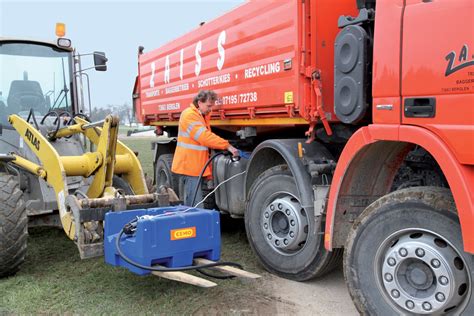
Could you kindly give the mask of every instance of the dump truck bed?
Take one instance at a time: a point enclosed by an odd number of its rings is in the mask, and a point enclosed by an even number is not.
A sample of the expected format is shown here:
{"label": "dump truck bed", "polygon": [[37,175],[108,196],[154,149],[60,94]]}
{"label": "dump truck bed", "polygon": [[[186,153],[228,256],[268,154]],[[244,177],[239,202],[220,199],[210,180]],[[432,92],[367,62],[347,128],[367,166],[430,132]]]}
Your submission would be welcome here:
{"label": "dump truck bed", "polygon": [[342,1],[336,6],[329,0],[320,0],[305,4],[300,1],[271,2],[267,1],[249,2],[167,44],[162,47],[139,55],[139,72],[135,86],[135,108],[138,119],[148,125],[176,125],[181,111],[187,108],[199,90],[208,89],[216,91],[220,97],[219,104],[212,112],[212,125],[283,125],[306,124],[314,118],[315,108],[311,95],[315,91],[310,79],[316,70],[321,74],[324,113],[330,121],[336,120],[333,110],[333,68],[334,40],[338,31],[337,20],[339,15],[355,10],[354,1]]}

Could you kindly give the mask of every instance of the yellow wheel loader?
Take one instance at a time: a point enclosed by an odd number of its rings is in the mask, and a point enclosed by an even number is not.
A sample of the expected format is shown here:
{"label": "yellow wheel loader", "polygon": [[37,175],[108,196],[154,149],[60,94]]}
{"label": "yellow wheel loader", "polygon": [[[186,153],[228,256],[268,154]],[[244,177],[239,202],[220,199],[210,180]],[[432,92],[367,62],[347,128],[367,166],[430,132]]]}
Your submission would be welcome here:
{"label": "yellow wheel loader", "polygon": [[[90,123],[84,114],[84,101],[82,80],[86,74],[81,68],[81,56],[72,48],[69,39],[59,38],[56,43],[0,38],[0,277],[12,275],[18,270],[25,257],[27,242],[27,228],[34,226],[58,226],[63,228],[67,236],[77,244],[81,259],[103,255],[103,222],[106,211],[121,210],[168,205],[168,194],[149,194],[140,163],[135,154],[117,139],[119,117],[107,116],[103,121]],[[105,54],[96,52],[94,58],[95,69],[101,71],[107,69]]]}
{"label": "yellow wheel loader", "polygon": [[[232,276],[255,278],[260,276],[238,269],[241,265],[230,262],[217,262],[220,257],[220,221],[218,212],[182,206],[174,207],[169,204],[180,202],[173,190],[161,185],[156,193],[150,193],[139,161],[134,152],[118,140],[119,118],[110,114],[102,121],[90,122],[84,112],[85,104],[82,91],[88,91],[88,77],[85,71],[92,69],[105,71],[107,58],[103,52],[93,52],[94,66],[82,70],[81,57],[71,46],[71,41],[60,36],[55,43],[26,40],[17,40],[0,37],[0,278],[15,274],[24,260],[26,252],[28,227],[37,226],[57,226],[62,228],[68,237],[76,243],[81,259],[105,255],[105,262],[115,266],[122,266],[139,275],[151,274],[203,287],[210,287],[218,284],[180,271],[196,270],[210,277],[224,278],[207,273],[201,269],[215,269],[226,273],[225,278]],[[91,101],[88,97],[89,113]],[[82,85],[85,77],[87,85]]]}

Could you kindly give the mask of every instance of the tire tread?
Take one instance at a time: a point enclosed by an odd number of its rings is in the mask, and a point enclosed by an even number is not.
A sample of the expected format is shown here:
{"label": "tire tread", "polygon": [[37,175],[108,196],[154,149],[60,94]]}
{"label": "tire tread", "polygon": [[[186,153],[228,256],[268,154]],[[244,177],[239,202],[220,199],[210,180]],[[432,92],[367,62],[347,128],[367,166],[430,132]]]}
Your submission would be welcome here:
{"label": "tire tread", "polygon": [[378,199],[368,206],[361,214],[354,223],[348,235],[343,258],[343,267],[345,280],[351,297],[357,309],[361,314],[365,315],[374,313],[361,291],[356,271],[358,267],[353,267],[351,263],[351,259],[354,255],[355,244],[358,239],[358,235],[365,224],[384,211],[382,207],[392,204],[396,204],[414,200],[419,201],[433,208],[433,210],[452,218],[457,218],[455,202],[449,189],[438,187],[411,187],[405,189],[394,191]]}
{"label": "tire tread", "polygon": [[3,204],[3,208],[0,211],[0,277],[6,277],[14,274],[18,271],[20,266],[23,262],[26,254],[28,233],[27,228],[28,219],[26,213],[25,204],[22,199],[22,193],[19,188],[18,182],[15,180],[14,176],[2,173],[0,176],[0,204]]}
{"label": "tire tread", "polygon": [[[179,175],[172,172],[171,170],[174,154],[164,154],[160,155],[156,164],[155,177],[155,182],[157,181],[158,171],[160,161],[164,164],[165,170],[165,172],[169,175],[169,179],[171,183],[169,183],[170,187],[178,194],[179,190]],[[157,182],[156,185],[157,187]]]}
{"label": "tire tread", "polygon": [[[301,271],[295,271],[295,273],[286,273],[278,270],[268,264],[261,258],[252,241],[252,237],[249,231],[249,226],[247,217],[248,207],[246,213],[246,227],[247,237],[253,251],[265,269],[272,273],[285,278],[297,281],[306,281],[315,278],[321,277],[335,269],[336,267],[340,266],[343,254],[343,250],[339,249],[329,252],[324,248],[324,244],[322,238],[317,256]],[[248,200],[250,201],[256,192],[258,187],[263,180],[271,176],[280,174],[283,175],[292,176],[291,171],[289,170],[287,165],[277,165],[262,172],[256,179],[249,191],[250,192]],[[323,222],[320,227],[324,227]]]}

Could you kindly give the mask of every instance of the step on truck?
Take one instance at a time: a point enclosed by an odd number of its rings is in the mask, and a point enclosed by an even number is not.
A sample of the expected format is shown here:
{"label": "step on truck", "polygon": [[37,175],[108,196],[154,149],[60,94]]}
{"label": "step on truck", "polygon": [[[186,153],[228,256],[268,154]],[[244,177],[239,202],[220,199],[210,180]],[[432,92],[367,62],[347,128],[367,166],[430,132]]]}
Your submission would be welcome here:
{"label": "step on truck", "polygon": [[146,125],[155,126],[157,135],[166,134],[154,146],[155,182],[168,184],[180,192],[179,177],[170,171],[177,138],[179,116],[199,90],[215,90],[220,98],[212,113],[211,124],[214,132],[228,139],[241,150],[249,153],[249,157],[236,162],[222,155],[213,164],[213,179],[203,184],[207,191],[237,173],[247,172],[218,188],[213,203],[223,213],[244,218],[248,239],[254,253],[267,270],[285,278],[302,281],[323,275],[338,265],[342,257],[346,282],[355,305],[361,313],[384,315],[395,314],[474,314],[474,301],[472,287],[474,268],[474,107],[474,2],[467,0],[339,0],[292,1],[250,1],[157,49],[138,51],[138,74],[133,91],[133,103],[137,118]]}

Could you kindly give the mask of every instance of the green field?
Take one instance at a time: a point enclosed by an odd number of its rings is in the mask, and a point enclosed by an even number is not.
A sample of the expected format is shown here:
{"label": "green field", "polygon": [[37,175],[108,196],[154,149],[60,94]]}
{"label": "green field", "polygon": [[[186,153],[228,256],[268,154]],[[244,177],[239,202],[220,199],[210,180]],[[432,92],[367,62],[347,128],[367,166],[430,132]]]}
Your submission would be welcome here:
{"label": "green field", "polygon": [[124,144],[128,146],[134,151],[138,153],[138,157],[142,165],[143,171],[149,176],[153,178],[153,158],[151,146],[152,139],[156,139],[156,137],[128,137],[126,138],[122,138],[120,139]]}
{"label": "green field", "polygon": [[[270,313],[272,307],[258,281],[249,281],[237,279],[229,280],[214,280],[219,286],[209,289],[204,289],[152,276],[140,277],[124,269],[112,267],[104,263],[103,258],[80,260],[76,245],[66,237],[61,229],[38,228],[30,230],[27,258],[19,273],[15,276],[0,280],[0,314],[85,314],[89,315],[104,314],[118,315],[143,314],[184,314],[213,315],[230,314],[237,315],[255,313],[255,309],[249,308],[250,304],[258,304],[258,308]],[[259,273],[264,273],[258,264],[248,245],[242,221],[227,221],[222,234],[222,260],[240,262],[247,270]],[[145,171],[151,174],[152,166],[150,139],[130,139],[124,141],[138,153]]]}

